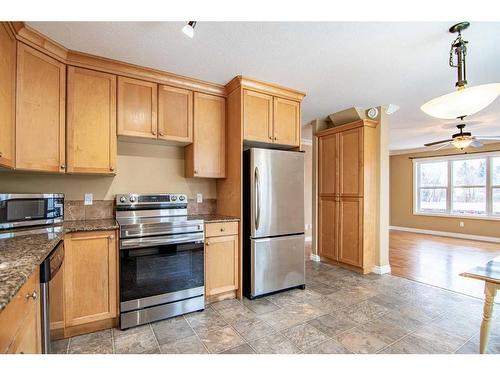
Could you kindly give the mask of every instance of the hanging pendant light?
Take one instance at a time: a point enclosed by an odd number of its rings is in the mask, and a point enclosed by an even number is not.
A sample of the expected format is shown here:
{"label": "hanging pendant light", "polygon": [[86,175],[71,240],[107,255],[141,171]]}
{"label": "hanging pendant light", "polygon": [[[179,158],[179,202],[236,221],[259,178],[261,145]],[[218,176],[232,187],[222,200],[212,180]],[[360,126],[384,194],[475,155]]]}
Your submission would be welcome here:
{"label": "hanging pendant light", "polygon": [[[421,110],[433,117],[444,119],[448,119],[463,118],[478,112],[490,105],[500,94],[500,83],[485,84],[471,87],[466,87],[467,83],[466,76],[466,65],[467,45],[468,41],[462,40],[461,31],[466,29],[471,25],[467,22],[462,22],[453,26],[448,30],[452,33],[458,33],[458,37],[453,41],[450,51],[449,66],[457,68],[458,78],[456,85],[456,91],[433,99],[421,106]],[[457,57],[457,63],[454,62],[454,53]]]}

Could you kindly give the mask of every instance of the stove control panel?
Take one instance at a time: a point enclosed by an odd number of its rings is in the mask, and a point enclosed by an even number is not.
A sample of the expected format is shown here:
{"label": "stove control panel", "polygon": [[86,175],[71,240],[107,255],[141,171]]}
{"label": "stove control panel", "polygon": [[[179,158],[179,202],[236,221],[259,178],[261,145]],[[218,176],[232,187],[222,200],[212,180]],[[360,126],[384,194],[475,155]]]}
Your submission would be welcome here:
{"label": "stove control panel", "polygon": [[152,194],[145,194],[127,193],[125,194],[120,194],[116,195],[116,203],[117,207],[132,206],[136,207],[139,206],[176,206],[180,204],[187,205],[187,194],[172,194],[168,193]]}

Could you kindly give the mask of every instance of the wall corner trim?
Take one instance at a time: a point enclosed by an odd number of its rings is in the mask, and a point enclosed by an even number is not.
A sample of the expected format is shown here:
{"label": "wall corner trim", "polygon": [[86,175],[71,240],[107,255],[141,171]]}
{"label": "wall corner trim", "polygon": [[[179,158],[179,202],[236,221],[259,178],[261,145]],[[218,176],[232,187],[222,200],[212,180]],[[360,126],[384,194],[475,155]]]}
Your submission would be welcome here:
{"label": "wall corner trim", "polygon": [[320,262],[320,256],[315,254],[311,254],[310,257],[310,259],[311,261]]}
{"label": "wall corner trim", "polygon": [[387,265],[378,266],[378,265],[373,266],[372,271],[370,272],[377,274],[386,274],[391,273],[391,268],[389,264],[385,264]]}
{"label": "wall corner trim", "polygon": [[431,230],[415,228],[394,226],[390,226],[389,229],[392,230],[402,231],[416,233],[447,237],[466,239],[479,241],[496,243],[500,243],[500,237],[495,237],[475,235],[463,233],[448,232]]}

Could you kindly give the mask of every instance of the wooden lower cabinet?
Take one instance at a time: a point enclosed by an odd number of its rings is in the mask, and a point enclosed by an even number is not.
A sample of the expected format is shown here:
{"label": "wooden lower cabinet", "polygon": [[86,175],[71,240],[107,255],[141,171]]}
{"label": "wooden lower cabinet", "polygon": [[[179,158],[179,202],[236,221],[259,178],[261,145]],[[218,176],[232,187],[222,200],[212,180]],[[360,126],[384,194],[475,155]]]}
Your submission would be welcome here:
{"label": "wooden lower cabinet", "polygon": [[65,236],[64,285],[65,322],[65,335],[69,336],[99,329],[108,328],[115,325],[118,314],[118,253],[115,231],[97,231],[95,232],[73,233]]}
{"label": "wooden lower cabinet", "polygon": [[[214,236],[206,237],[205,250],[205,273],[206,277],[205,284],[205,289],[206,297],[209,302],[227,298],[234,298],[239,287],[239,239],[237,231],[238,222],[230,223],[212,223],[206,225],[206,233],[212,233]],[[236,227],[236,233],[233,231]]]}
{"label": "wooden lower cabinet", "polygon": [[364,249],[365,245],[363,238],[363,198],[357,197],[340,197],[321,197],[319,205],[319,253],[321,257],[363,270],[370,265],[366,260],[368,259],[365,254],[373,253],[374,249]]}
{"label": "wooden lower cabinet", "polygon": [[41,323],[39,271],[38,268],[0,314],[0,353],[36,354],[41,353]]}

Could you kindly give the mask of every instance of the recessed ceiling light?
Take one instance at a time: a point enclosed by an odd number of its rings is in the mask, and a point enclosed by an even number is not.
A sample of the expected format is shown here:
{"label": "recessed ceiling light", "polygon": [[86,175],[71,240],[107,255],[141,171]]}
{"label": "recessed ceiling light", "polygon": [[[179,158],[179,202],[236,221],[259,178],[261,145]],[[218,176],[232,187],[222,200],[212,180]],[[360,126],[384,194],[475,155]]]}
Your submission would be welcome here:
{"label": "recessed ceiling light", "polygon": [[192,39],[194,36],[194,29],[196,25],[196,21],[189,21],[187,25],[186,25],[182,28],[182,32],[190,38]]}

